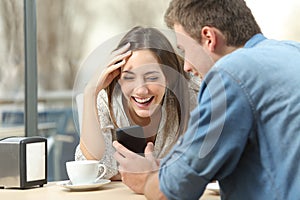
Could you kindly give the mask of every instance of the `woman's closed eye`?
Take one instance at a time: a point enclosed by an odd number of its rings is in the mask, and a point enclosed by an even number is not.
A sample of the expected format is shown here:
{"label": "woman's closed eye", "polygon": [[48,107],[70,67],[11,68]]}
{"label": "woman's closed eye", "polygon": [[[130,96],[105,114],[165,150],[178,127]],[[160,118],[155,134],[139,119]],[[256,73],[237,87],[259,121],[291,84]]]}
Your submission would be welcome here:
{"label": "woman's closed eye", "polygon": [[156,81],[160,78],[157,76],[147,76],[149,77],[145,77],[145,80],[151,82]]}
{"label": "woman's closed eye", "polygon": [[126,76],[122,76],[123,81],[124,80],[128,80],[128,81],[136,79],[134,78],[136,77],[132,76],[124,75]]}
{"label": "woman's closed eye", "polygon": [[127,70],[124,70],[122,73],[121,78],[122,80],[129,81],[135,80],[136,76],[135,73],[132,72]]}

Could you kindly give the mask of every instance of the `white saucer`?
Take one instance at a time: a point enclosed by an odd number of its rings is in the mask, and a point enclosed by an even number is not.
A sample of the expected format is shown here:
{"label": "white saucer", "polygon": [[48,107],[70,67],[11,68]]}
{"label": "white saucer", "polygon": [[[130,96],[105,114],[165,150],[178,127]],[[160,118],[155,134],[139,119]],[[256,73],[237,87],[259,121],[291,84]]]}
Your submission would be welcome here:
{"label": "white saucer", "polygon": [[220,188],[218,182],[211,182],[213,183],[209,183],[206,187],[206,189],[207,189],[214,192],[218,194],[220,194]]}
{"label": "white saucer", "polygon": [[77,185],[73,185],[70,180],[62,181],[58,182],[57,185],[58,185],[65,188],[72,190],[88,190],[97,189],[106,184],[107,184],[111,182],[111,180],[105,179],[100,179],[100,180],[94,183],[89,184]]}

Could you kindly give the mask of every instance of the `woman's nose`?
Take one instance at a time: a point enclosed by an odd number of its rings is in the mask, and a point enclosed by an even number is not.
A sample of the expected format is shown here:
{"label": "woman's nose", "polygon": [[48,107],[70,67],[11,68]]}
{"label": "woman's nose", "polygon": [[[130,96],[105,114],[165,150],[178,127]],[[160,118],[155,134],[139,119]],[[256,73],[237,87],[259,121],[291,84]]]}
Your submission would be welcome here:
{"label": "woman's nose", "polygon": [[137,78],[134,84],[136,85],[134,86],[135,88],[134,90],[136,94],[147,94],[148,92],[148,88],[146,83],[144,79],[145,78]]}
{"label": "woman's nose", "polygon": [[143,95],[148,94],[148,90],[149,92],[147,85],[148,84],[142,83],[144,84],[140,84],[136,86],[135,90],[135,94],[139,95]]}

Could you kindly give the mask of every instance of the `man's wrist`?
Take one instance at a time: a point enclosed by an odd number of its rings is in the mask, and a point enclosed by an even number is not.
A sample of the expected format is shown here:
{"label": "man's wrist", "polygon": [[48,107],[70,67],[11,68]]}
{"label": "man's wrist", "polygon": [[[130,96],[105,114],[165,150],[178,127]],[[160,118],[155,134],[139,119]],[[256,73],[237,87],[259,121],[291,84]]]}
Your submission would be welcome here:
{"label": "man's wrist", "polygon": [[167,199],[164,194],[160,191],[159,183],[159,179],[158,174],[159,171],[157,169],[157,171],[150,173],[149,174],[145,182],[144,189],[144,195],[145,195],[147,199],[152,200],[157,200],[157,199],[161,200],[165,200]]}

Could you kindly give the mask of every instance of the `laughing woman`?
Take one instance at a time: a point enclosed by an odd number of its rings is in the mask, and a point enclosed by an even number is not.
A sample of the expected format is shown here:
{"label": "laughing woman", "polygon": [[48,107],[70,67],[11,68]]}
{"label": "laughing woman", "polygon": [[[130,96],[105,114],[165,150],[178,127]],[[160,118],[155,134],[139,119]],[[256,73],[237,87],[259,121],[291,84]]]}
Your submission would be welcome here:
{"label": "laughing woman", "polygon": [[80,142],[75,153],[75,160],[91,159],[97,160],[106,165],[108,169],[105,178],[115,180],[120,179],[116,161],[113,157],[115,151],[112,145],[112,141],[116,140],[115,129],[132,125],[139,125],[143,127],[147,140],[153,142],[154,146],[154,154],[158,159],[166,155],[171,148],[176,142],[179,136],[183,134],[187,126],[190,111],[196,106],[196,101],[200,80],[198,77],[191,77],[183,71],[182,60],[176,54],[167,38],[157,29],[151,28],[135,27],[128,32],[121,40],[116,50],[112,53],[113,58],[100,76],[93,77],[85,88],[84,93],[84,104],[82,126]]}

